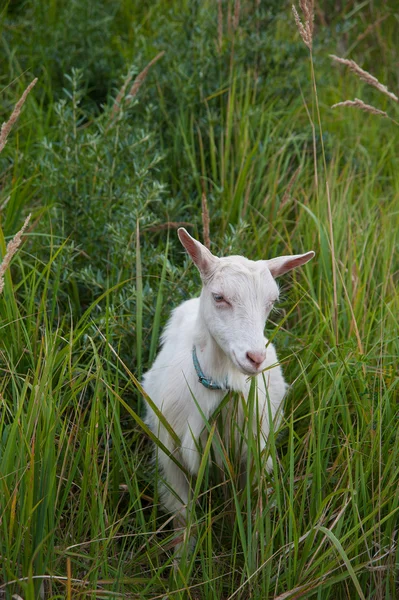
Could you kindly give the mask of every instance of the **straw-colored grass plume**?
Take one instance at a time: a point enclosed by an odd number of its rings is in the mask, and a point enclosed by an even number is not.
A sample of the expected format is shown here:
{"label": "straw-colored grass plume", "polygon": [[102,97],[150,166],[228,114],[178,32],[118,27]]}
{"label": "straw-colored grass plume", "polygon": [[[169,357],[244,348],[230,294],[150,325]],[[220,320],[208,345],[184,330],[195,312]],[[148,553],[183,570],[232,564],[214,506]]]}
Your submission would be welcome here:
{"label": "straw-colored grass plume", "polygon": [[27,227],[31,217],[30,213],[24,223],[21,229],[8,244],[6,249],[6,253],[0,265],[0,295],[4,288],[4,276],[7,269],[8,268],[13,257],[16,253],[21,243],[23,235]]}
{"label": "straw-colored grass plume", "polygon": [[153,58],[143,70],[139,74],[134,81],[130,90],[127,96],[127,102],[131,101],[137,94],[141,86],[145,80],[150,69],[158,60],[164,56],[165,51],[161,51],[158,55]]}
{"label": "straw-colored grass plume", "polygon": [[293,4],[292,9],[295,21],[299,32],[306,46],[312,51],[313,34],[314,28],[314,0],[300,0],[299,5],[303,15],[303,22],[302,22],[297,10]]}
{"label": "straw-colored grass plume", "polygon": [[[0,295],[4,288],[4,276],[8,268],[13,257],[16,253],[21,243],[23,234],[25,231],[30,219],[31,215],[29,214],[25,221],[23,226],[21,229],[8,244],[6,249],[6,253],[0,265]],[[15,106],[13,111],[8,121],[3,123],[0,132],[0,152],[3,150],[7,142],[8,136],[13,126],[17,120],[21,112],[22,108],[29,93],[37,82],[37,77],[28,86]],[[0,208],[3,209],[9,199],[7,199]]]}
{"label": "straw-colored grass plume", "polygon": [[20,114],[22,108],[29,93],[32,89],[36,83],[38,79],[36,77],[28,86],[23,93],[20,99],[15,106],[13,111],[8,121],[3,123],[1,128],[0,135],[0,152],[3,150],[6,144],[8,136],[13,126],[17,120]]}
{"label": "straw-colored grass plume", "polygon": [[349,100],[343,101],[335,104],[330,108],[343,107],[354,107],[364,111],[372,114],[377,115],[388,118],[390,118],[386,112],[376,108],[371,105],[365,103],[361,100],[357,98],[353,101]]}
{"label": "straw-colored grass plume", "polygon": [[362,69],[355,61],[348,59],[341,58],[334,55],[329,55],[333,60],[341,64],[348,66],[350,70],[354,73],[363,81],[371,86],[375,88],[396,102],[399,102],[399,98],[394,93],[389,91],[387,87],[379,82],[377,78],[372,75],[368,72]]}

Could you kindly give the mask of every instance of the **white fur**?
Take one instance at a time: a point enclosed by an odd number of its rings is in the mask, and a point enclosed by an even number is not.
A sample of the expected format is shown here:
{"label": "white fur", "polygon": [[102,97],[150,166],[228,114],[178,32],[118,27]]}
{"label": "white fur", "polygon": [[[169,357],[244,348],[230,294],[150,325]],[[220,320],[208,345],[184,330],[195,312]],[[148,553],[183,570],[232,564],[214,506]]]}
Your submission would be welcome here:
{"label": "white fur", "polygon": [[[203,283],[201,296],[184,302],[174,310],[162,336],[162,347],[151,368],[144,376],[143,387],[180,439],[181,445],[177,448],[173,439],[150,407],[147,411],[146,422],[154,433],[166,447],[193,476],[197,474],[200,460],[198,441],[204,439],[204,422],[201,411],[207,420],[219,405],[226,392],[219,390],[209,390],[200,383],[193,364],[192,349],[196,346],[199,363],[206,377],[220,383],[227,381],[229,389],[243,394],[246,399],[250,390],[251,377],[255,377],[257,387],[259,424],[254,424],[254,433],[261,431],[260,448],[264,449],[269,433],[269,401],[271,416],[279,421],[279,409],[287,389],[274,347],[264,336],[265,323],[273,304],[278,299],[278,287],[273,277],[310,260],[315,253],[273,259],[269,261],[252,261],[240,256],[217,258],[181,228],[178,235],[200,272]],[[183,472],[164,452],[158,449],[158,459],[164,481],[161,488],[163,506],[184,518],[184,509],[189,501],[190,482]],[[245,416],[239,408],[235,418],[243,424]],[[216,300],[220,295],[225,299],[221,302]]]}

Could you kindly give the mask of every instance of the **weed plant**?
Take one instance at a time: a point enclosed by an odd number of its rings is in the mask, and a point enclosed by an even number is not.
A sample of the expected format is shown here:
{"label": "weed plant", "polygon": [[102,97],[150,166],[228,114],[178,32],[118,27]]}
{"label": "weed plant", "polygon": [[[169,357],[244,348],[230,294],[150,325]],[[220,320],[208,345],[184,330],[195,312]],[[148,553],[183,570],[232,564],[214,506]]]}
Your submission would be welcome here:
{"label": "weed plant", "polygon": [[[397,127],[389,119],[334,104],[357,98],[399,120],[397,103],[329,59],[329,53],[354,59],[395,93],[395,49],[398,45],[396,4],[321,3],[316,16],[312,52],[303,44],[288,5],[277,2],[100,2],[11,2],[1,13],[3,65],[0,106],[4,121],[34,75],[39,78],[0,156],[0,253],[4,260],[7,244],[20,229],[27,213],[33,213],[22,244],[5,273],[0,308],[0,598],[74,598],[266,599],[313,598],[320,600],[393,599],[398,596],[399,450],[398,427],[398,229]],[[282,283],[281,303],[267,326],[291,387],[285,402],[283,425],[269,437],[274,473],[267,475],[254,438],[249,437],[248,476],[241,490],[237,465],[220,441],[215,426],[218,414],[206,424],[211,435],[193,488],[194,502],[189,526],[196,534],[196,545],[175,570],[172,551],[182,534],[159,509],[155,481],[159,475],[150,458],[149,433],[144,426],[140,376],[155,357],[160,331],[173,307],[199,291],[199,280],[176,242],[175,227],[182,222],[196,235],[202,236],[201,198],[209,209],[211,248],[217,254],[240,253],[254,259],[315,249],[317,258]],[[220,452],[225,469],[214,472],[212,452]],[[247,407],[249,420],[257,403],[252,392]],[[165,53],[143,74],[143,69],[164,49]]]}

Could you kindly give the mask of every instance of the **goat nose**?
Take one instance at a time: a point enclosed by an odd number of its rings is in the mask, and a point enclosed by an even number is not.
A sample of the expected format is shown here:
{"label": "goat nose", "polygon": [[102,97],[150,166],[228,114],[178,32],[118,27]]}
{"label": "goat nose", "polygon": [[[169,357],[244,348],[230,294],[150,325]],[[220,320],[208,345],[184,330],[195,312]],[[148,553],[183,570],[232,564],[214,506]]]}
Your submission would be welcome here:
{"label": "goat nose", "polygon": [[262,364],[266,357],[266,351],[264,350],[260,352],[247,352],[246,355],[247,359],[257,368]]}

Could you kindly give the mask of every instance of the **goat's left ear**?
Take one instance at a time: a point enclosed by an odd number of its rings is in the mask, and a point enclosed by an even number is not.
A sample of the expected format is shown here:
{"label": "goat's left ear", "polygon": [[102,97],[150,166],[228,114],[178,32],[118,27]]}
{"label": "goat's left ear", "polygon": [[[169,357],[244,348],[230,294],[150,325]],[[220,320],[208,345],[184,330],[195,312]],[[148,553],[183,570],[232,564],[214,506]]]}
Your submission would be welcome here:
{"label": "goat's left ear", "polygon": [[304,254],[299,255],[283,256],[274,258],[266,261],[267,266],[269,269],[273,277],[277,277],[297,267],[301,266],[305,264],[312,259],[315,255],[315,251],[311,251]]}

